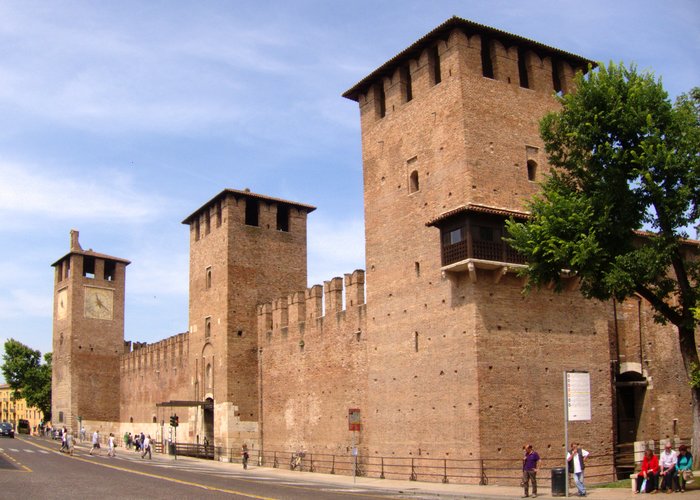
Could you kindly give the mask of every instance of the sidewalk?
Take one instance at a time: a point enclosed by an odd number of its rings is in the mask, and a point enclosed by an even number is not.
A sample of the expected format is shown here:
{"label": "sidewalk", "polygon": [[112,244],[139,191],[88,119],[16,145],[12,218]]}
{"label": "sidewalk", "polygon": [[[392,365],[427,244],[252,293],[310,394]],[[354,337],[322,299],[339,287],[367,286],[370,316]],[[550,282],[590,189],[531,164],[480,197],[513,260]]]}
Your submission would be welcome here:
{"label": "sidewalk", "polygon": [[[180,463],[191,463],[222,470],[235,470],[252,477],[280,478],[289,481],[302,481],[312,483],[340,486],[349,490],[370,489],[394,492],[398,495],[409,497],[451,499],[465,498],[489,500],[494,499],[514,499],[523,497],[523,488],[516,486],[447,484],[428,482],[360,477],[314,473],[303,471],[294,471],[283,468],[262,467],[251,465],[245,472],[240,464],[207,460],[190,457],[178,456],[176,460]],[[628,500],[644,498],[634,494],[630,488],[601,488],[589,487],[587,497],[596,500]],[[540,481],[537,498],[564,498],[551,496],[551,485],[549,481]],[[166,462],[175,460],[175,456],[153,453],[153,460]],[[700,498],[700,492],[696,491],[684,492],[680,498],[695,499]],[[76,443],[76,448],[89,449],[89,442]],[[576,489],[573,485],[570,489],[570,497],[577,498]],[[119,453],[135,453],[119,446]]]}

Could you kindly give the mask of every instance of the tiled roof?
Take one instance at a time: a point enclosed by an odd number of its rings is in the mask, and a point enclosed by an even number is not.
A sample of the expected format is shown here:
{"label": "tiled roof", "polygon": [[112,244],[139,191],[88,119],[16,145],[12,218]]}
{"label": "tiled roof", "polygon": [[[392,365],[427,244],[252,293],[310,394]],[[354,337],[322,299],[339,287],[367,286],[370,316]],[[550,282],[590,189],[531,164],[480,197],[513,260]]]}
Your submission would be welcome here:
{"label": "tiled roof", "polygon": [[472,204],[470,203],[453,209],[443,213],[426,222],[426,226],[435,226],[440,222],[456,215],[463,213],[481,213],[493,215],[497,215],[507,217],[513,217],[517,219],[527,219],[530,215],[528,212],[516,211],[508,209],[500,208],[477,204]]}
{"label": "tiled roof", "polygon": [[60,262],[67,258],[68,256],[73,255],[78,255],[89,256],[101,259],[114,261],[121,262],[127,265],[131,263],[129,260],[100,253],[89,250],[72,250],[52,264],[52,266],[56,266]]}
{"label": "tiled roof", "polygon": [[258,199],[264,201],[288,205],[300,209],[305,210],[309,213],[315,210],[317,207],[309,205],[287,200],[254,193],[249,190],[224,189],[224,190],[211,199],[182,221],[183,224],[189,224],[194,217],[196,215],[204,208],[211,205],[220,199],[223,199],[230,194],[237,198],[241,197]]}

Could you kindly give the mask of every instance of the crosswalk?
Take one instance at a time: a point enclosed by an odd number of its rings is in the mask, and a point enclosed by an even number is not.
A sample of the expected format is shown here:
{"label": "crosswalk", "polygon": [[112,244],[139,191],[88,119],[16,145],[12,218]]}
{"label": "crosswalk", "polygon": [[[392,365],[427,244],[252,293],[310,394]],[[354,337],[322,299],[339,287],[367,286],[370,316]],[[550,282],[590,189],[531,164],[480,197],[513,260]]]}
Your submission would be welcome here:
{"label": "crosswalk", "polygon": [[0,452],[31,453],[50,454],[51,452],[50,451],[42,450],[25,449],[7,448],[0,448]]}

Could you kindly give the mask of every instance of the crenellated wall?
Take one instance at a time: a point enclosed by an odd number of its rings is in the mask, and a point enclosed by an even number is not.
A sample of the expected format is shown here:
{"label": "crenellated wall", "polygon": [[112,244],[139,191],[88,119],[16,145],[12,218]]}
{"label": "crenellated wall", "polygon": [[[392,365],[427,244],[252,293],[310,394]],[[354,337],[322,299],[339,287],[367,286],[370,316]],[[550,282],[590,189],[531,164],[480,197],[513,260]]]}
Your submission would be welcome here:
{"label": "crenellated wall", "polygon": [[152,344],[134,343],[130,346],[134,349],[124,353],[120,360],[121,391],[120,422],[153,423],[155,418],[157,423],[169,416],[171,410],[164,410],[163,416],[158,414],[157,404],[173,400],[192,400],[192,387],[189,363],[189,333],[182,333]]}
{"label": "crenellated wall", "polygon": [[347,413],[349,408],[364,408],[367,388],[366,315],[364,296],[364,271],[357,270],[343,278],[337,277],[329,281],[258,306],[261,437],[263,448],[269,450],[302,450],[318,453],[346,453],[352,442],[352,434],[348,430]]}

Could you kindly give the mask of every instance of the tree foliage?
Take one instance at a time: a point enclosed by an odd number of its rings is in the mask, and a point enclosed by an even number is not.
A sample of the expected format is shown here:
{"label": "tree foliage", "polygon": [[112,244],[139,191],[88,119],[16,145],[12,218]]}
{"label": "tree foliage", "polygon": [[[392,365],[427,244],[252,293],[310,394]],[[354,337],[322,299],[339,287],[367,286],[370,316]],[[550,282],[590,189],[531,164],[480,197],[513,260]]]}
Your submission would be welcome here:
{"label": "tree foliage", "polygon": [[[659,321],[670,322],[678,328],[680,349],[689,381],[698,377],[693,367],[700,366],[695,336],[698,319],[694,313],[699,301],[698,245],[688,241],[690,228],[697,228],[700,212],[700,87],[671,103],[660,81],[649,73],[611,63],[576,77],[577,92],[559,97],[562,109],[546,116],[540,123],[540,130],[550,164],[555,168],[543,184],[541,193],[528,205],[532,216],[528,222],[509,221],[510,244],[526,256],[529,287],[553,283],[560,289],[563,269],[571,270],[580,280],[582,294],[588,298],[622,300],[637,293],[651,304]],[[700,389],[693,387],[695,432],[697,437],[700,425]]]}
{"label": "tree foliage", "polygon": [[661,84],[650,74],[612,64],[577,78],[577,92],[560,97],[562,111],[548,115],[541,121],[541,133],[550,163],[556,168],[544,184],[542,192],[529,206],[533,218],[526,223],[509,222],[511,244],[528,257],[530,284],[560,283],[561,269],[570,269],[580,276],[583,294],[590,298],[608,299],[614,297],[622,299],[638,292],[650,301],[662,319],[693,328],[696,321],[691,309],[698,301],[698,267],[683,247],[689,229],[697,224],[700,187],[698,88],[672,105]]}
{"label": "tree foliage", "polygon": [[0,368],[5,379],[13,391],[13,398],[24,398],[29,406],[38,407],[43,413],[47,421],[51,419],[51,387],[52,353],[46,353],[43,358],[45,363],[41,363],[41,354],[39,350],[34,350],[14,339],[8,339],[4,345],[3,363]]}

